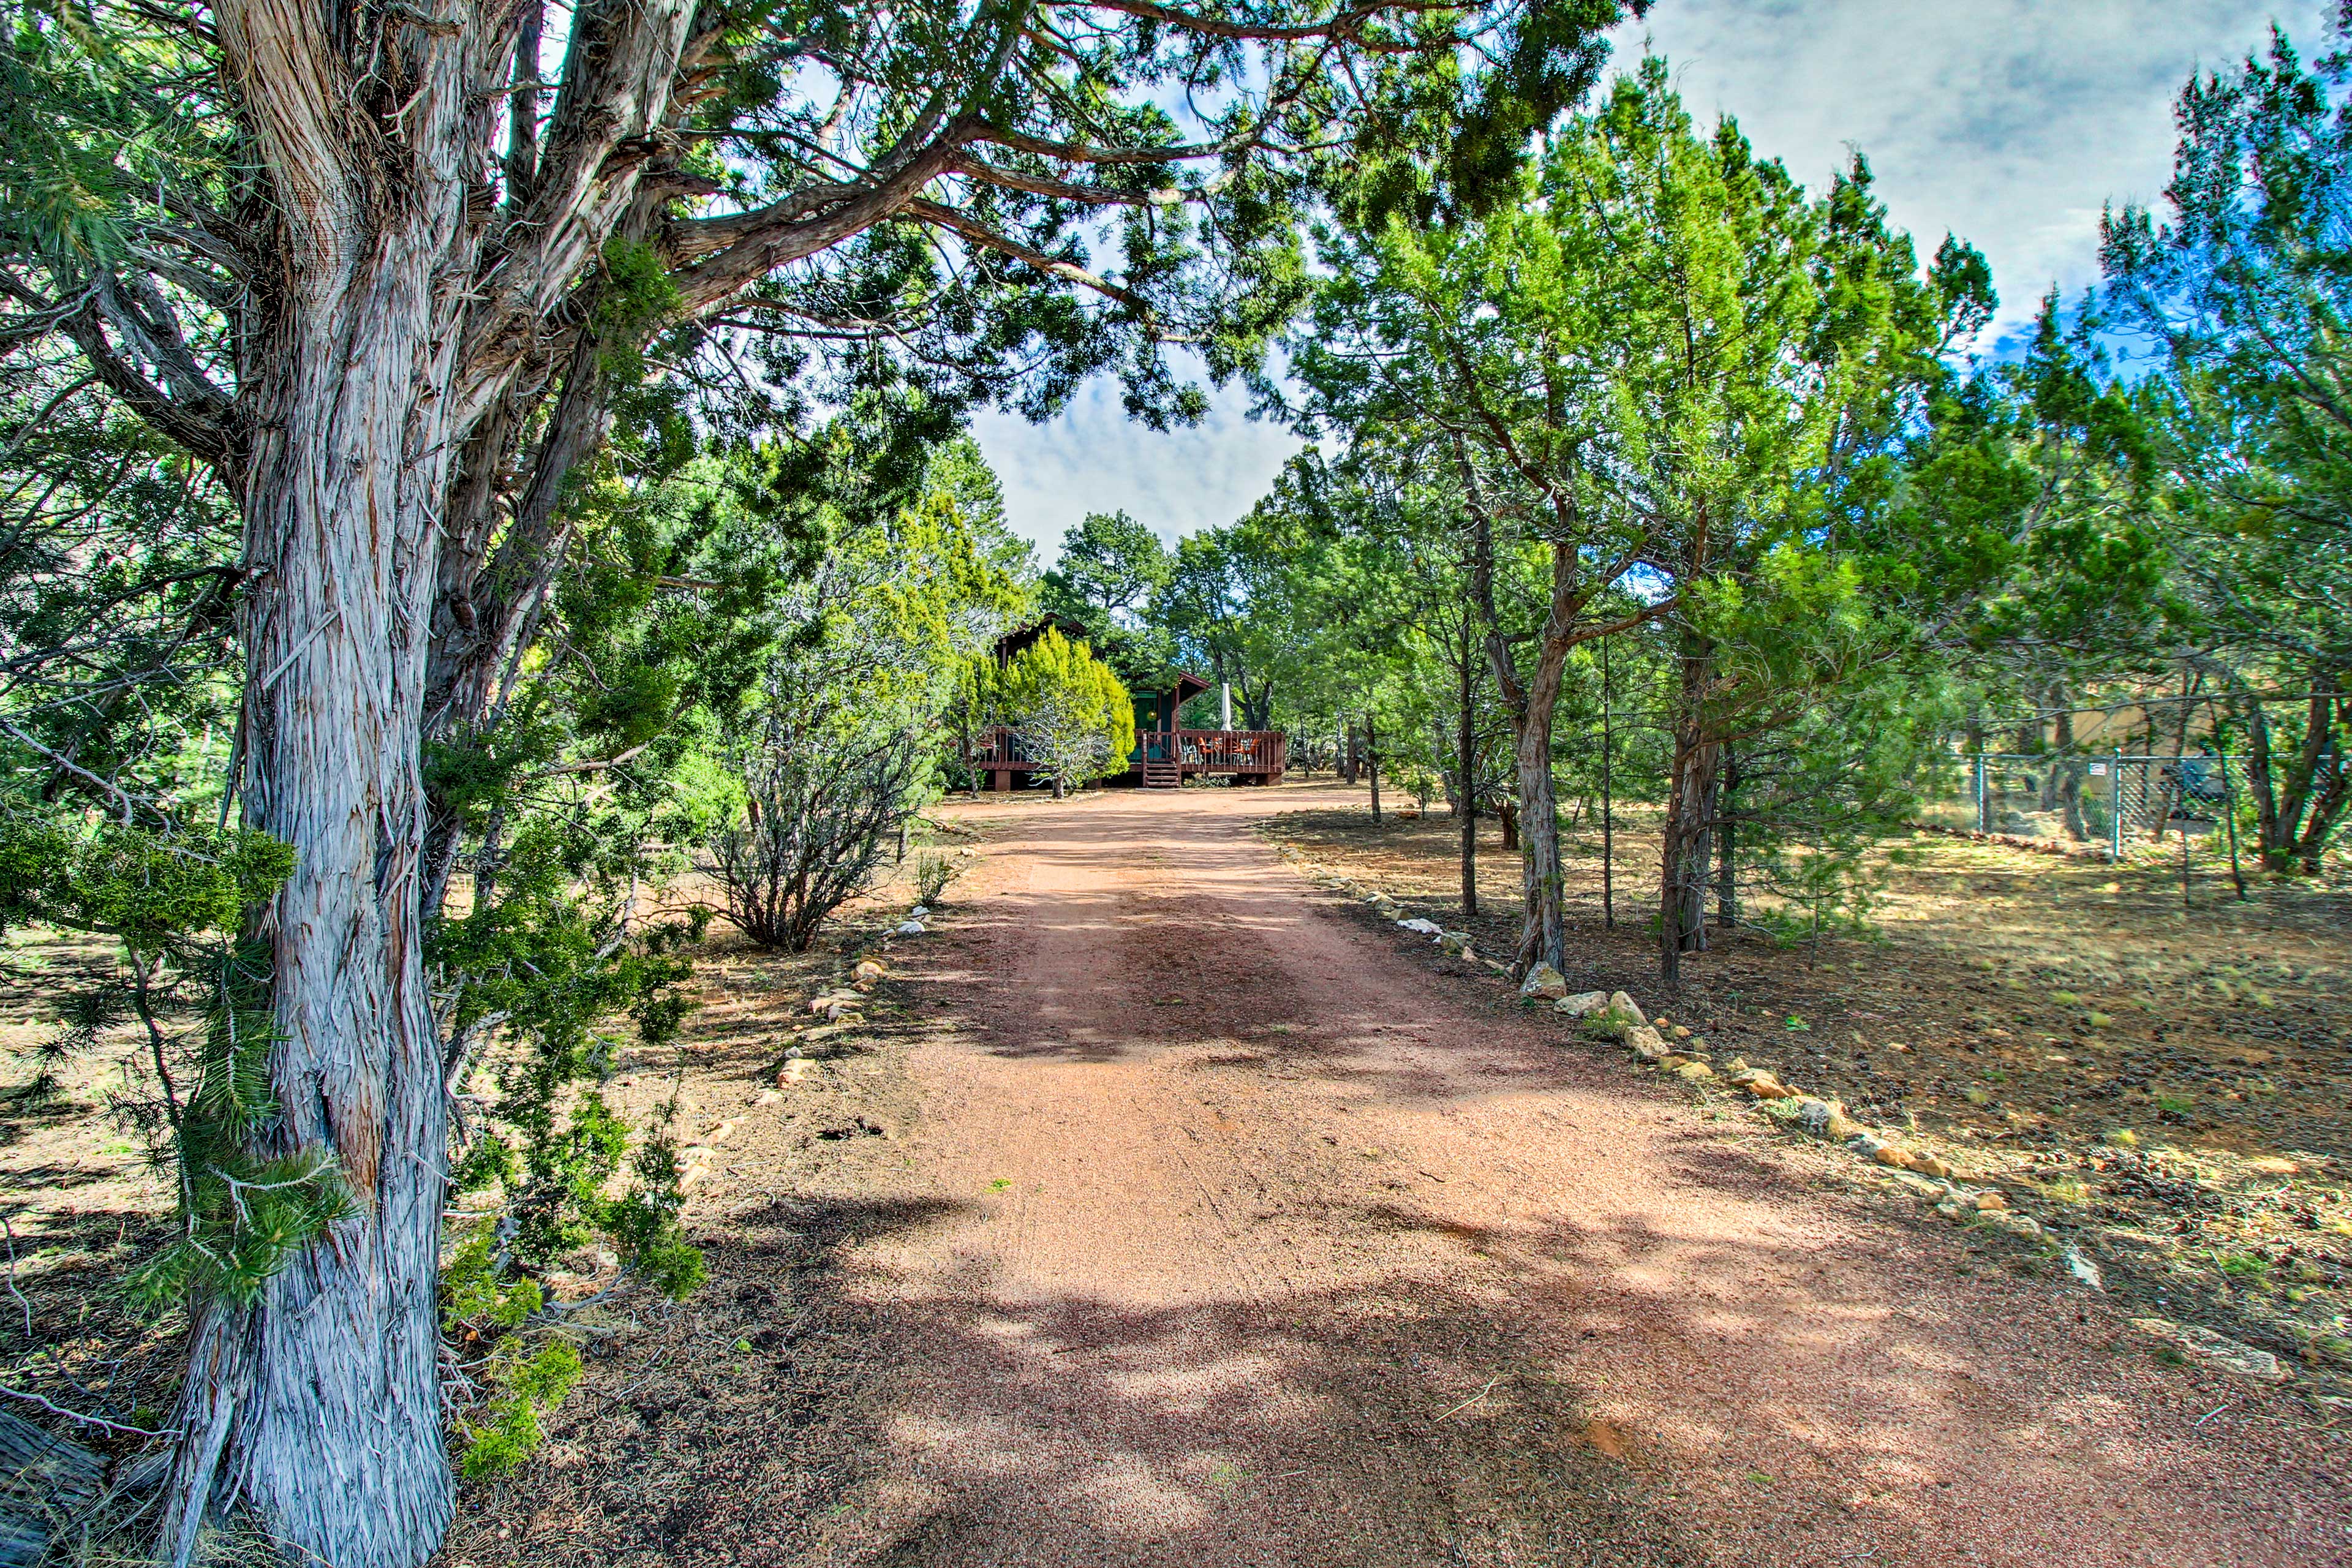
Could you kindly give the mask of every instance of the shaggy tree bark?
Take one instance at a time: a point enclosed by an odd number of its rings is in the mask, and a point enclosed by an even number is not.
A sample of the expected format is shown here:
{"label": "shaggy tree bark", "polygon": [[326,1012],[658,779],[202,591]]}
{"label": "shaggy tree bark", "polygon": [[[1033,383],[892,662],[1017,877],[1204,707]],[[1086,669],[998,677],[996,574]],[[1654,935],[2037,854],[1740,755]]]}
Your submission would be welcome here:
{"label": "shaggy tree bark", "polygon": [[2335,695],[2344,676],[2323,663],[2312,664],[2302,744],[2285,758],[2281,779],[2280,751],[2260,699],[2244,701],[2249,747],[2247,775],[2258,812],[2258,850],[2265,869],[2274,874],[2318,875],[2323,849],[2336,823],[2352,805],[2352,763],[2344,755],[2338,736],[2352,726],[2352,700]]}
{"label": "shaggy tree bark", "polygon": [[1486,625],[1485,648],[1513,735],[1517,818],[1506,817],[1506,843],[1516,836],[1522,858],[1523,928],[1511,969],[1520,978],[1539,961],[1559,968],[1564,959],[1563,881],[1551,752],[1556,711],[1570,654],[1578,644],[1636,626],[1667,607],[1655,605],[1616,622],[1588,621],[1582,616],[1593,598],[1623,572],[1622,563],[1595,573],[1586,571],[1573,544],[1555,541],[1550,546],[1552,576],[1549,607],[1532,666],[1523,676],[1502,625],[1495,597],[1492,529],[1467,463],[1463,465],[1474,532],[1470,591]]}
{"label": "shaggy tree bark", "polygon": [[285,1152],[330,1151],[357,1211],[273,1278],[249,1309],[215,1300],[197,1318],[166,1539],[178,1563],[190,1555],[208,1500],[230,1489],[252,1502],[280,1538],[342,1568],[412,1563],[432,1550],[448,1521],[452,1487],[440,1434],[436,1286],[446,1151],[440,1048],[422,976],[422,689],[439,516],[447,492],[457,304],[447,283],[472,260],[462,151],[482,73],[465,39],[413,29],[385,42],[410,97],[405,138],[385,137],[353,101],[353,76],[329,15],[306,6],[229,0],[216,11],[284,226],[286,271],[257,301],[247,438],[230,464],[246,525],[244,809],[248,823],[299,848],[296,869],[265,915],[278,1040],[271,1060],[283,1121],[267,1136]]}
{"label": "shaggy tree bark", "polygon": [[1709,651],[1696,634],[1685,633],[1680,656],[1681,675],[1674,732],[1667,808],[1662,828],[1659,947],[1661,985],[1671,992],[1680,985],[1682,954],[1706,948],[1705,898],[1708,879],[1711,840],[1719,792],[1724,744],[1709,729],[1706,706],[1712,668]]}
{"label": "shaggy tree bark", "polygon": [[1734,748],[1727,743],[1724,749],[1717,816],[1716,841],[1717,872],[1717,925],[1725,931],[1736,930],[1739,922],[1738,890],[1738,848],[1735,831],[1737,790],[1740,781],[1738,757]]}
{"label": "shaggy tree bark", "polygon": [[1532,668],[1523,679],[1499,622],[1494,600],[1491,534],[1483,518],[1479,519],[1474,550],[1473,589],[1486,620],[1486,649],[1513,734],[1518,836],[1521,849],[1523,900],[1522,933],[1512,963],[1513,976],[1521,977],[1538,962],[1560,966],[1564,953],[1562,879],[1551,750],[1555,713],[1569,654],[1574,645],[1573,618],[1584,600],[1576,591],[1575,552],[1564,546],[1554,545],[1552,605]]}
{"label": "shaggy tree bark", "polygon": [[[486,661],[440,650],[450,674],[427,668],[439,586],[478,576],[489,530],[464,520],[458,454],[482,455],[486,422],[504,459],[518,435],[482,413],[504,405],[532,361],[525,322],[593,256],[603,236],[593,210],[614,148],[658,122],[686,32],[686,7],[583,9],[577,26],[603,33],[610,47],[575,79],[577,114],[560,116],[549,169],[571,182],[531,210],[547,223],[509,237],[510,278],[476,285],[484,227],[471,155],[489,140],[494,91],[514,58],[517,19],[501,6],[446,26],[390,17],[366,22],[285,0],[226,0],[216,13],[239,103],[267,172],[279,275],[258,287],[239,336],[242,410],[213,453],[240,500],[246,536],[245,693],[240,780],[246,821],[299,849],[295,871],[264,915],[278,1041],[271,1061],[282,1121],[265,1136],[282,1153],[327,1151],[356,1202],[353,1215],[296,1256],[249,1306],[200,1304],[163,1539],[175,1562],[187,1561],[212,1502],[240,1497],[289,1548],[340,1568],[403,1568],[430,1555],[451,1514],[452,1483],[440,1426],[436,1282],[446,1151],[442,1051],[420,964],[428,894],[446,872],[428,865],[422,743],[436,683],[442,710],[486,701],[485,683],[449,698]],[[506,645],[531,587],[509,583],[497,605]],[[511,338],[466,344],[486,315]]]}

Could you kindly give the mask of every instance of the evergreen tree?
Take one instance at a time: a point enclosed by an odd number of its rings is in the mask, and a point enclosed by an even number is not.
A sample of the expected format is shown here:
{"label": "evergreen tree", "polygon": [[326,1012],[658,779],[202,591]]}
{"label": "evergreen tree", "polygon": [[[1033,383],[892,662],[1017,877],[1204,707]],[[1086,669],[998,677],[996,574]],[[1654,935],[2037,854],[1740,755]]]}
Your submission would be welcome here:
{"label": "evergreen tree", "polygon": [[1083,641],[1072,641],[1049,626],[1037,639],[1013,658],[996,678],[994,703],[1013,725],[1034,768],[1050,780],[1056,800],[1070,789],[1126,770],[1137,742],[1132,697],[1118,678]]}
{"label": "evergreen tree", "polygon": [[2169,580],[2194,616],[2172,649],[2184,699],[2206,681],[2247,745],[2258,850],[2269,869],[2312,874],[2352,804],[2352,279],[2345,266],[2345,225],[2352,205],[2352,62],[2338,55],[2306,68],[2284,34],[2275,34],[2267,55],[2189,82],[2178,102],[2181,133],[2162,221],[2142,207],[2110,213],[2102,226],[2108,302],[2117,325],[2143,335],[2158,350],[2158,370],[2140,394],[2154,456],[2175,489],[2162,522],[2177,570]]}

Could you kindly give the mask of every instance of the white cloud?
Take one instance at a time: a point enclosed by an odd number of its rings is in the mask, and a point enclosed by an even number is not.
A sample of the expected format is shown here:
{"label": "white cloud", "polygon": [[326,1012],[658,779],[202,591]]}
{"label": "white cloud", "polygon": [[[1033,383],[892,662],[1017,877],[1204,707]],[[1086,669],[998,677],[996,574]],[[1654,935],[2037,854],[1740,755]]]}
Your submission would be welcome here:
{"label": "white cloud", "polygon": [[[1638,58],[1645,36],[1670,61],[1687,104],[1703,121],[1729,111],[1764,154],[1782,159],[1807,185],[1822,187],[1857,147],[1868,156],[1894,222],[1916,235],[1924,257],[1950,231],[1976,244],[1990,258],[2003,303],[1995,331],[2014,331],[2053,282],[2072,296],[2096,280],[2096,224],[2105,203],[2157,200],[2170,173],[2173,99],[2192,70],[2227,67],[2263,45],[2273,17],[2284,24],[2306,57],[2319,52],[2334,0],[1662,0],[1647,19],[1618,30],[1616,62]],[[1245,420],[1244,394],[1229,388],[1198,426],[1158,434],[1127,420],[1114,383],[1098,377],[1061,416],[1039,427],[1001,414],[977,419],[974,432],[1003,480],[1011,522],[1050,562],[1065,530],[1089,510],[1125,510],[1169,538],[1238,519],[1264,491],[1298,442],[1281,427]]]}
{"label": "white cloud", "polygon": [[1068,410],[1041,426],[1013,415],[988,413],[973,420],[973,432],[1003,484],[1008,520],[1014,531],[1038,544],[1041,562],[1052,563],[1065,531],[1090,511],[1125,510],[1169,540],[1237,520],[1267,490],[1283,464],[1303,444],[1281,426],[1246,419],[1247,395],[1235,385],[1213,394],[1210,410],[1199,424],[1158,433],[1127,418],[1115,380],[1099,376],[1084,386]]}
{"label": "white cloud", "polygon": [[2053,282],[2072,296],[2096,280],[2096,227],[2104,203],[2156,201],[2168,177],[2175,134],[2170,103],[2192,70],[2225,68],[2263,45],[2274,16],[2307,57],[2319,51],[2333,0],[1663,0],[1644,21],[1618,29],[1617,61],[1638,58],[1645,35],[1670,63],[1688,107],[1704,121],[1729,111],[1760,150],[1819,189],[1858,147],[1869,159],[1893,221],[1914,233],[1925,256],[1950,231],[1976,244],[1990,260],[2003,303],[1997,328],[2015,328]]}

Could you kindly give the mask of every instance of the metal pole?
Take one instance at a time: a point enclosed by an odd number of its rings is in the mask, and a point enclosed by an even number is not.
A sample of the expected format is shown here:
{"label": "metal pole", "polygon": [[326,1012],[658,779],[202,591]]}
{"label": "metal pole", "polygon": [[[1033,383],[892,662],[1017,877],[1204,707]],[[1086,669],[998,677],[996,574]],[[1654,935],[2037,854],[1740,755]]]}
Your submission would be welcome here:
{"label": "metal pole", "polygon": [[1989,834],[1991,829],[1987,786],[1986,759],[1981,752],[1975,758],[1975,783],[1977,829],[1979,833]]}
{"label": "metal pole", "polygon": [[1601,786],[1602,800],[1604,929],[1613,929],[1613,821],[1612,794],[1612,738],[1611,708],[1612,697],[1610,651],[1610,637],[1600,638],[1603,678]]}
{"label": "metal pole", "polygon": [[2111,764],[2110,864],[2119,864],[2121,858],[2123,811],[2123,758],[2119,749],[2112,752]]}
{"label": "metal pole", "polygon": [[2235,819],[2234,786],[2228,756],[2225,752],[2221,759],[2225,798],[2225,808],[2231,875],[2238,900],[2244,902],[2248,898],[2242,868]]}

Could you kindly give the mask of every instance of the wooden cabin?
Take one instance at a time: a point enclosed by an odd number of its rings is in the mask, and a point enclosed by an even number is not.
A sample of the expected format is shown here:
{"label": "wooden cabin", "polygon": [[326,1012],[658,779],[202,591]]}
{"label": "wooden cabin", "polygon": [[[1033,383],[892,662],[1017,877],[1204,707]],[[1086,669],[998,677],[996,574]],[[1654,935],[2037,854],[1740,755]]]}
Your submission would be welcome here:
{"label": "wooden cabin", "polygon": [[[1189,672],[1179,672],[1171,689],[1132,691],[1138,743],[1129,754],[1129,769],[1106,782],[1150,788],[1175,788],[1188,776],[1225,775],[1244,785],[1278,784],[1286,765],[1286,738],[1282,731],[1181,728],[1183,704],[1211,689],[1208,681]],[[1010,727],[998,725],[984,731],[972,766],[987,774],[991,790],[1004,791],[1027,784],[1034,766],[1023,753],[1019,738]],[[1002,667],[1053,627],[1073,641],[1087,639],[1086,628],[1066,617],[1050,616],[1000,638],[993,653]]]}

